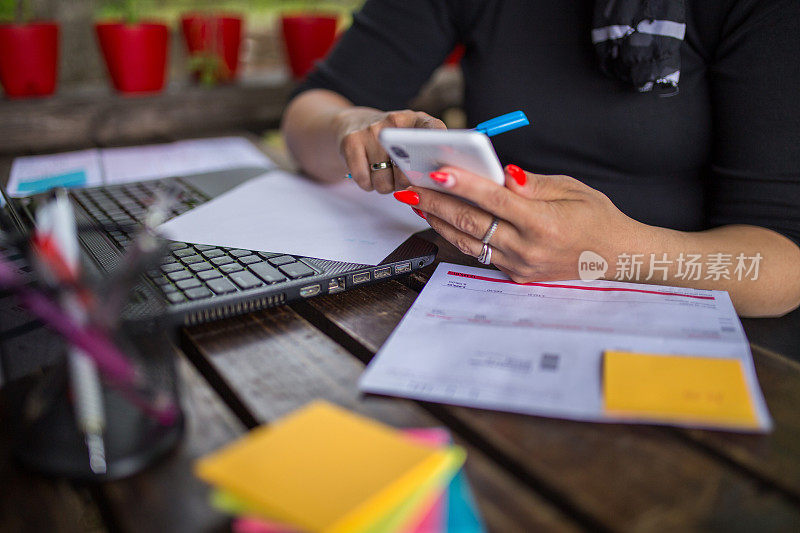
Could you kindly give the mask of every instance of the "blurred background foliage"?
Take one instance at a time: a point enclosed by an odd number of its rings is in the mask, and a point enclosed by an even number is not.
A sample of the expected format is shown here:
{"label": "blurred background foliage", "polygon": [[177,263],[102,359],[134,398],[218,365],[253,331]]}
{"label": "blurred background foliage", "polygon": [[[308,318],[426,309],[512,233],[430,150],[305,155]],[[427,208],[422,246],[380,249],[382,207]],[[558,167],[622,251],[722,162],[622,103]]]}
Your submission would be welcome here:
{"label": "blurred background foliage", "polygon": [[[279,13],[295,11],[312,11],[316,10],[339,13],[344,24],[348,22],[351,12],[361,6],[364,0],[85,0],[85,4],[91,4],[96,18],[127,18],[132,9],[138,17],[145,19],[158,19],[173,23],[177,21],[182,13],[190,11],[200,11],[233,12],[245,15],[248,21],[258,26],[272,22]],[[26,16],[40,19],[51,18],[46,6],[36,9],[41,2],[34,0],[0,0],[0,21],[14,21],[20,1],[25,7]]]}
{"label": "blurred background foliage", "polygon": [[[241,56],[241,76],[242,80],[257,79],[273,79],[287,76],[284,47],[280,32],[280,15],[285,13],[318,11],[338,14],[340,31],[350,26],[352,12],[361,7],[365,0],[24,0],[26,19],[55,21],[61,24],[61,42],[59,87],[78,87],[103,85],[107,83],[105,68],[100,57],[93,26],[96,21],[103,19],[124,19],[133,17],[140,20],[158,20],[168,24],[173,32],[170,44],[169,77],[171,81],[184,81],[189,77],[188,59],[180,32],[180,18],[182,14],[197,12],[220,12],[242,15],[246,24]],[[14,21],[18,4],[17,0],[0,0],[0,22]]]}

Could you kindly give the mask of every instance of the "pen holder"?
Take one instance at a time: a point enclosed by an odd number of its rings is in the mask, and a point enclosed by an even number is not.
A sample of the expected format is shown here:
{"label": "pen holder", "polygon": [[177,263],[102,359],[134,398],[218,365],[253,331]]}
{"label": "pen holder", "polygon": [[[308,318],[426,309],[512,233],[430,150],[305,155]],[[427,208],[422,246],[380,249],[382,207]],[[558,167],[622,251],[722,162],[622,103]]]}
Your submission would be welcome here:
{"label": "pen holder", "polygon": [[113,337],[114,343],[136,368],[137,385],[131,389],[101,377],[102,399],[106,419],[103,437],[105,452],[105,473],[99,473],[91,468],[86,440],[76,423],[75,394],[70,385],[66,343],[60,340],[63,356],[35,379],[29,377],[7,385],[5,395],[13,432],[13,454],[22,465],[43,474],[85,481],[104,481],[123,478],[139,472],[166,454],[179,442],[183,429],[183,418],[179,408],[174,348],[170,332],[161,329],[156,320],[123,323]]}

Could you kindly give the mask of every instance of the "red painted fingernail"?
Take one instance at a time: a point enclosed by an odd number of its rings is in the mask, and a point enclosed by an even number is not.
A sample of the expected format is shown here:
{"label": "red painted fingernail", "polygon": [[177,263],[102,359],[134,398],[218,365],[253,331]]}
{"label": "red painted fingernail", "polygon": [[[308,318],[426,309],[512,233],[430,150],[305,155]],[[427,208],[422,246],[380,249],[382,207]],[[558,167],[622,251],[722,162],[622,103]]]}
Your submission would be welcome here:
{"label": "red painted fingernail", "polygon": [[519,186],[525,186],[527,179],[525,172],[517,165],[510,164],[505,167],[506,172],[516,181]]}
{"label": "red painted fingernail", "polygon": [[417,215],[426,220],[426,217],[424,213],[418,209],[414,208],[411,209],[417,214]]}
{"label": "red painted fingernail", "polygon": [[437,183],[438,183],[445,187],[452,187],[455,181],[454,177],[450,173],[438,171],[436,172],[431,172],[429,175],[430,179]]}
{"label": "red painted fingernail", "polygon": [[404,190],[402,191],[398,191],[393,194],[396,200],[405,203],[409,205],[418,205],[420,200],[419,196],[416,192],[408,190]]}

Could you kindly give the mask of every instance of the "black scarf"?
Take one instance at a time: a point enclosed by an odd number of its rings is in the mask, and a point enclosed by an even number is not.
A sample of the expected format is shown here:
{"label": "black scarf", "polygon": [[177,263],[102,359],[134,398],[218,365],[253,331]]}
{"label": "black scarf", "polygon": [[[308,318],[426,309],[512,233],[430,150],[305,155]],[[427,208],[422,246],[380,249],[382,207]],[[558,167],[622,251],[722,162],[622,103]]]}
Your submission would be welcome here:
{"label": "black scarf", "polygon": [[641,92],[648,92],[655,88],[669,94],[677,94],[680,71],[680,49],[685,33],[685,0],[596,0],[593,23],[592,38],[602,71],[610,76],[628,83]]}

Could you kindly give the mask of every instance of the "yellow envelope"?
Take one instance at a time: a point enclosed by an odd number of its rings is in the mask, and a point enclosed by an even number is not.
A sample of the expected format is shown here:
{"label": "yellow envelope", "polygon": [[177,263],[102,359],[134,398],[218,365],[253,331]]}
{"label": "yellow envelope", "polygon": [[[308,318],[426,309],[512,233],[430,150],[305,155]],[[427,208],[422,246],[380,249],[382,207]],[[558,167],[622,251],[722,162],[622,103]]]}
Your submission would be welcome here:
{"label": "yellow envelope", "polygon": [[344,532],[365,531],[425,487],[432,491],[443,477],[452,476],[465,460],[464,450],[454,446],[439,449],[415,443],[394,429],[319,400],[266,427],[257,428],[235,443],[200,460],[195,467],[200,477],[236,497],[244,507],[255,510],[262,516],[309,531]]}
{"label": "yellow envelope", "polygon": [[616,417],[641,419],[659,422],[678,422],[736,429],[750,429],[758,427],[758,422],[740,361],[732,358],[717,358],[675,355],[661,355],[614,351],[605,351],[603,381],[606,414]]}

